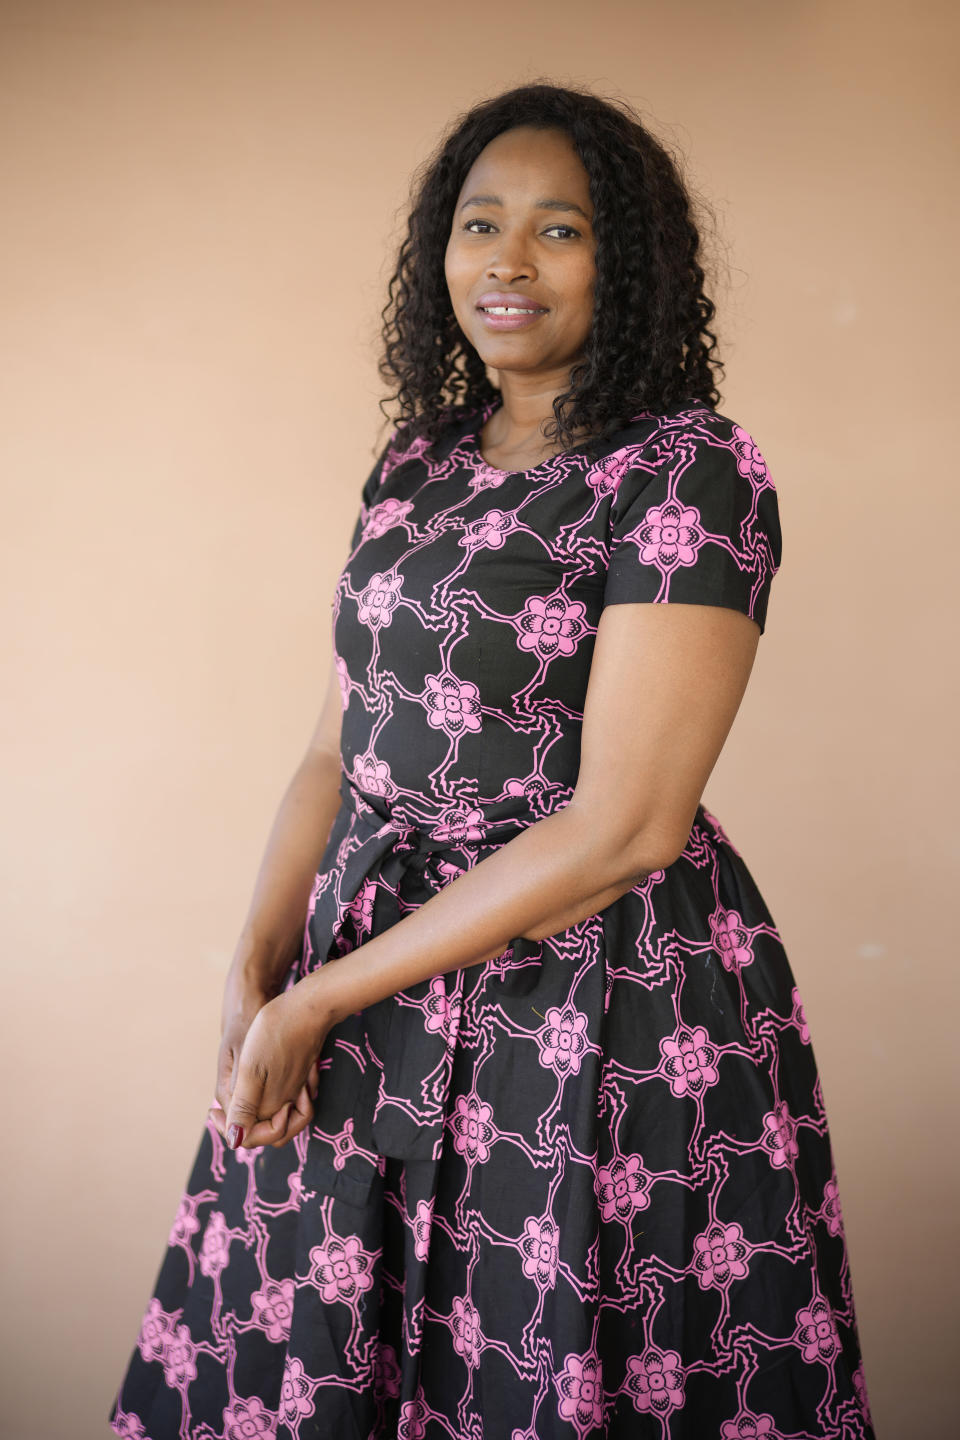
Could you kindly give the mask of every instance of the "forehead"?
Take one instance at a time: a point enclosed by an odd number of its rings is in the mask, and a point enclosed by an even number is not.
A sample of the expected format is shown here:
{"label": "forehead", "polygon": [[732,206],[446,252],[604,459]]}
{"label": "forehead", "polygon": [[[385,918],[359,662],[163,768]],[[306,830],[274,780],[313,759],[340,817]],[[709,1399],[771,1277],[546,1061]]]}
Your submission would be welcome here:
{"label": "forehead", "polygon": [[589,177],[567,134],[559,129],[539,130],[532,127],[516,127],[497,136],[480,152],[464,179],[459,198],[461,203],[466,196],[479,190],[499,196],[506,204],[510,199],[531,200],[547,193],[578,202],[589,213],[593,213],[589,198]]}

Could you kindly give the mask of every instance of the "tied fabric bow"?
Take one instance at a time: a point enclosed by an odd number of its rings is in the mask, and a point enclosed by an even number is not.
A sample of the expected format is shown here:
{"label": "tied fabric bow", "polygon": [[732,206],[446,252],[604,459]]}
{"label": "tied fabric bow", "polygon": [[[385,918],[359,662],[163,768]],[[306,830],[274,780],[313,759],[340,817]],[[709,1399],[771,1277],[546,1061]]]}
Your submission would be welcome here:
{"label": "tied fabric bow", "polygon": [[[321,1060],[320,1084],[313,1129],[325,1135],[339,1150],[338,1171],[357,1152],[376,1162],[380,1156],[436,1160],[440,1157],[464,988],[463,969],[426,979],[350,1017],[330,1031]],[[300,974],[331,962],[392,926],[492,850],[524,828],[516,822],[498,822],[496,839],[464,839],[454,830],[431,833],[380,813],[344,779],[340,789],[343,803],[334,822],[310,902]]]}

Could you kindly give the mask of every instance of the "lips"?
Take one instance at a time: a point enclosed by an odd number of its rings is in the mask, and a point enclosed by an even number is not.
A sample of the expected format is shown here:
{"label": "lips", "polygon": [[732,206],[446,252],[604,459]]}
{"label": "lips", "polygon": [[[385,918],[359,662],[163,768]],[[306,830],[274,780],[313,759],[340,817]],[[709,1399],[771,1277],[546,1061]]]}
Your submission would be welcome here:
{"label": "lips", "polygon": [[477,299],[476,308],[480,310],[485,310],[491,307],[507,307],[534,311],[538,313],[545,312],[547,308],[530,297],[517,292],[486,292]]}

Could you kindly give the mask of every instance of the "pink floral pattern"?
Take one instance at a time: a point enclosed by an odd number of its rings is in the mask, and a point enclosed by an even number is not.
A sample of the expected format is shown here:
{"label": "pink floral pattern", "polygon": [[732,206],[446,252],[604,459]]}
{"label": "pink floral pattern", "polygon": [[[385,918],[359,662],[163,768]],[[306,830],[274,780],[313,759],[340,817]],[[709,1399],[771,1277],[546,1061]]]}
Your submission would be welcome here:
{"label": "pink floral pattern", "polygon": [[628,1356],[625,1387],[638,1411],[647,1412],[663,1417],[684,1404],[684,1371],[677,1353],[670,1351],[663,1352],[655,1347],[649,1347],[642,1356]]}
{"label": "pink floral pattern", "polygon": [[425,1024],[428,1032],[438,1033],[449,1040],[457,1035],[462,1007],[461,996],[455,991],[448,996],[443,976],[436,976],[431,979],[429,992],[425,1001],[426,1019]]}
{"label": "pink floral pattern", "polygon": [[201,1246],[199,1262],[201,1273],[214,1279],[227,1264],[229,1257],[230,1237],[223,1214],[215,1210],[209,1217]]}
{"label": "pink floral pattern", "polygon": [[364,1291],[372,1287],[372,1257],[364,1251],[359,1238],[353,1234],[343,1238],[331,1234],[324,1245],[313,1248],[310,1253],[312,1265],[310,1277],[312,1283],[319,1287],[321,1298],[327,1303],[342,1301],[352,1305]]}
{"label": "pink floral pattern", "polygon": [[379,538],[395,525],[399,525],[414,508],[411,502],[403,502],[390,498],[372,507],[364,524],[362,537],[364,542]]}
{"label": "pink floral pattern", "polygon": [[315,1405],[313,1398],[318,1384],[307,1375],[300,1359],[288,1355],[285,1364],[281,1387],[280,1418],[287,1427],[295,1431],[301,1421],[314,1413]]}
{"label": "pink floral pattern", "polygon": [[474,548],[484,547],[494,549],[502,549],[506,535],[515,525],[513,516],[496,509],[490,509],[484,518],[468,523],[459,543],[463,546]]}
{"label": "pink floral pattern", "polygon": [[399,602],[403,577],[394,573],[378,574],[371,576],[370,581],[361,594],[358,607],[358,618],[360,622],[369,626],[374,630],[390,624],[394,610]]}
{"label": "pink floral pattern", "polygon": [[799,1148],[796,1137],[797,1127],[796,1122],[790,1113],[786,1102],[776,1102],[773,1111],[764,1116],[764,1126],[765,1132],[762,1143],[769,1153],[773,1167],[780,1168],[792,1165],[799,1153]]}
{"label": "pink floral pattern", "polygon": [[801,1348],[803,1359],[809,1363],[818,1362],[829,1364],[841,1348],[836,1326],[830,1306],[823,1297],[817,1296],[809,1307],[799,1310],[796,1318],[795,1343]]}
{"label": "pink floral pattern", "polygon": [[766,1414],[756,1415],[742,1410],[734,1419],[724,1422],[721,1428],[721,1440],[782,1440],[776,1429],[771,1415]]}
{"label": "pink floral pattern", "polygon": [[142,1321],[138,1343],[139,1353],[145,1361],[162,1360],[175,1325],[175,1317],[167,1314],[162,1308],[158,1299],[153,1298]]}
{"label": "pink floral pattern", "polygon": [[704,540],[704,533],[700,524],[700,516],[696,507],[684,507],[672,499],[662,505],[651,507],[641,524],[627,537],[639,547],[642,564],[654,564],[663,569],[669,569],[678,565],[691,566],[697,562],[697,553]]}
{"label": "pink floral pattern", "polygon": [[197,1217],[197,1202],[195,1198],[190,1196],[184,1196],[181,1200],[168,1240],[168,1245],[179,1245],[185,1248],[189,1247],[192,1236],[200,1230],[200,1223]]}
{"label": "pink floral pattern", "polygon": [[709,1040],[706,1030],[702,1026],[691,1029],[681,1026],[673,1037],[660,1040],[661,1060],[660,1071],[669,1082],[673,1095],[679,1097],[689,1094],[699,1098],[707,1088],[718,1083],[719,1075],[716,1067],[717,1049]]}
{"label": "pink floral pattern", "polygon": [[737,910],[720,910],[711,917],[713,945],[720,955],[722,964],[728,971],[737,972],[752,962],[754,958],[749,935]]}
{"label": "pink floral pattern", "polygon": [[496,1127],[490,1123],[492,1118],[492,1106],[480,1101],[475,1092],[469,1095],[457,1097],[455,1111],[450,1121],[454,1148],[471,1163],[484,1162],[488,1159],[491,1145],[496,1137]]}
{"label": "pink floral pattern", "polygon": [[294,1303],[295,1285],[293,1279],[285,1279],[279,1282],[270,1280],[258,1291],[252,1295],[253,1317],[256,1324],[263,1329],[268,1339],[274,1342],[281,1342],[289,1338]]}
{"label": "pink floral pattern", "polygon": [[116,1414],[113,1420],[113,1428],[116,1434],[123,1440],[148,1440],[144,1427],[139,1417],[133,1414],[126,1414],[121,1411]]}
{"label": "pink floral pattern", "polygon": [[480,1331],[479,1316],[477,1310],[467,1299],[456,1297],[453,1303],[453,1312],[451,1316],[451,1326],[453,1338],[453,1349],[472,1367],[476,1367],[479,1363],[482,1338]]}
{"label": "pink floral pattern", "polygon": [[478,732],[482,726],[478,688],[473,682],[462,682],[452,675],[427,675],[423,698],[430,726],[444,729],[449,736],[455,738],[466,732]]}
{"label": "pink floral pattern", "polygon": [[552,1288],[555,1284],[559,1260],[559,1225],[547,1215],[538,1217],[528,1217],[524,1226],[524,1234],[520,1241],[523,1274],[537,1283],[538,1287],[545,1289]]}
{"label": "pink floral pattern", "polygon": [[354,1120],[350,1118],[345,1121],[343,1130],[332,1138],[333,1153],[333,1165],[336,1170],[343,1170],[347,1160],[351,1154],[357,1153],[358,1148],[353,1139]]}
{"label": "pink floral pattern", "polygon": [[162,1357],[166,1385],[180,1388],[186,1386],[196,1377],[197,1371],[195,1361],[196,1349],[186,1325],[180,1323],[171,1335],[165,1347]]}
{"label": "pink floral pattern", "polygon": [[417,1204],[416,1216],[413,1222],[414,1241],[416,1258],[421,1261],[426,1261],[429,1253],[429,1247],[432,1222],[433,1207],[432,1203],[421,1199]]}
{"label": "pink floral pattern", "polygon": [[597,494],[598,499],[611,499],[615,496],[620,483],[630,468],[630,458],[621,452],[602,458],[588,470],[584,478],[586,482]]}
{"label": "pink floral pattern", "polygon": [[810,1044],[810,1032],[801,998],[798,990],[795,986],[792,991],[793,1008],[792,1019],[799,1031],[801,1040],[805,1044]]}
{"label": "pink floral pattern", "polygon": [[694,1272],[702,1289],[727,1286],[732,1280],[744,1278],[748,1272],[748,1262],[752,1247],[745,1241],[740,1224],[733,1222],[725,1225],[715,1222],[695,1240]]}
{"label": "pink floral pattern", "polygon": [[563,1368],[554,1378],[559,1397],[559,1412],[562,1418],[571,1422],[576,1428],[581,1439],[592,1429],[602,1424],[604,1396],[600,1358],[594,1352],[581,1355],[567,1354]]}
{"label": "pink floral pattern", "polygon": [[764,457],[750,434],[739,425],[735,425],[733,432],[733,448],[737,457],[738,469],[742,475],[759,485],[767,484],[767,467]]}
{"label": "pink floral pattern", "polygon": [[277,1418],[275,1414],[267,1410],[259,1399],[255,1397],[244,1399],[235,1397],[225,1411],[223,1416],[224,1440],[259,1440],[259,1437],[272,1437],[275,1433]]}
{"label": "pink floral pattern", "polygon": [[391,781],[389,763],[380,759],[371,751],[354,759],[353,778],[357,789],[368,794],[388,798],[396,794],[396,787]]}
{"label": "pink floral pattern", "polygon": [[569,601],[561,594],[555,594],[545,599],[537,596],[528,597],[524,611],[518,616],[519,642],[520,649],[535,651],[543,660],[549,660],[558,655],[568,656],[573,654],[580,639],[587,631],[584,622],[585,608],[584,603]]}
{"label": "pink floral pattern", "polygon": [[552,1007],[546,1011],[546,1022],[536,1036],[540,1052],[540,1062],[543,1066],[553,1068],[561,1077],[578,1074],[587,1048],[586,1031],[588,1022],[587,1016],[579,1012],[570,1004],[562,1008]]}
{"label": "pink floral pattern", "polygon": [[398,1435],[398,1440],[425,1440],[428,1415],[422,1401],[419,1397],[411,1402],[404,1402],[401,1407]]}
{"label": "pink floral pattern", "polygon": [[466,842],[481,840],[484,836],[483,813],[479,808],[467,809],[454,808],[445,813],[436,830],[437,838],[450,840],[454,845],[461,845]]}
{"label": "pink floral pattern", "polygon": [[369,934],[372,928],[376,891],[375,883],[367,880],[356,895],[348,908],[348,913],[352,919],[357,930],[358,934]]}
{"label": "pink floral pattern", "polygon": [[838,1185],[835,1176],[825,1185],[823,1202],[820,1212],[829,1232],[833,1236],[844,1236],[844,1226]]}
{"label": "pink floral pattern", "polygon": [[340,693],[342,710],[346,709],[349,700],[350,690],[350,682],[349,673],[345,662],[341,656],[335,656],[335,665]]}
{"label": "pink floral pattern", "polygon": [[378,1395],[383,1398],[394,1397],[400,1394],[401,1384],[401,1372],[395,1351],[391,1345],[382,1343],[376,1346],[374,1363],[375,1375],[375,1388]]}
{"label": "pink floral pattern", "polygon": [[596,1191],[600,1206],[601,1217],[604,1222],[617,1220],[628,1223],[635,1211],[646,1209],[650,1202],[649,1192],[650,1178],[643,1172],[641,1157],[637,1155],[615,1156],[609,1165],[600,1167],[597,1173]]}

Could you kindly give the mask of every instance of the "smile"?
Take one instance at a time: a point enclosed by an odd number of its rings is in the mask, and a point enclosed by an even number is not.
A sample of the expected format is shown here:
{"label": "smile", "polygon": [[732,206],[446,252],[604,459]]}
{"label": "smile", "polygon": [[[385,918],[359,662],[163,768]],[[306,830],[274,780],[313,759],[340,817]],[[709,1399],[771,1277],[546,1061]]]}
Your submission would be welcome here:
{"label": "smile", "polygon": [[477,307],[479,314],[483,317],[484,323],[488,328],[500,331],[513,330],[527,327],[549,312],[545,309],[532,309],[500,305],[502,306]]}

